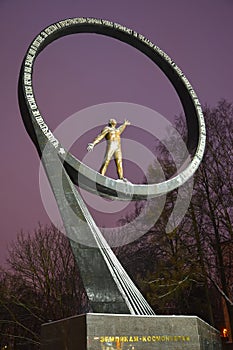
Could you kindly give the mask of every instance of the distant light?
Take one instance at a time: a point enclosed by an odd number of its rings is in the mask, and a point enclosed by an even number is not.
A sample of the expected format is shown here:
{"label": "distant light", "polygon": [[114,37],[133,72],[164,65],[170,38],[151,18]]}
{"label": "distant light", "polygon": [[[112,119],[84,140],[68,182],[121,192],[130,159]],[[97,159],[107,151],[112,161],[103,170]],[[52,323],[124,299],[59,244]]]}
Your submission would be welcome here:
{"label": "distant light", "polygon": [[228,337],[228,329],[227,328],[223,328],[222,333],[224,338]]}

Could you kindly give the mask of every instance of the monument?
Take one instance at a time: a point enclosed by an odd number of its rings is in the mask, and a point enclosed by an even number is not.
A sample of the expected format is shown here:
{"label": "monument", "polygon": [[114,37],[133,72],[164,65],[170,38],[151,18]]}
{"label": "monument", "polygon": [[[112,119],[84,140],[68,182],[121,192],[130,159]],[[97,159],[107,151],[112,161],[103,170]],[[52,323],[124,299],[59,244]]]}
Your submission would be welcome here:
{"label": "monument", "polygon": [[[89,212],[81,196],[75,187],[77,185],[97,195],[124,200],[137,200],[151,198],[164,194],[182,185],[194,174],[202,159],[205,145],[205,125],[201,107],[198,98],[188,80],[171,58],[144,36],[122,25],[106,20],[91,18],[71,18],[54,23],[43,30],[32,42],[24,58],[21,69],[18,88],[19,104],[25,127],[37,149],[50,183],[77,263],[81,274],[88,298],[91,312],[86,314],[42,325],[42,350],[57,349],[79,350],[146,349],[204,349],[215,350],[220,349],[220,338],[216,330],[195,316],[157,316],[128,275],[107,243]],[[116,148],[108,148],[105,160],[100,174],[88,167],[66,150],[48,127],[37,105],[32,82],[33,65],[39,53],[52,42],[62,36],[79,33],[94,33],[109,36],[131,45],[149,57],[167,76],[175,88],[183,106],[187,122],[188,134],[187,148],[192,158],[187,167],[180,173],[162,183],[144,185],[132,184],[124,179],[121,163],[121,152],[119,146],[119,137],[116,141]],[[105,172],[109,159],[114,153],[115,155],[119,178],[124,181],[114,180],[105,176]],[[101,137],[106,135],[104,131],[89,147],[90,151]],[[110,127],[115,129],[115,120],[111,120]]]}

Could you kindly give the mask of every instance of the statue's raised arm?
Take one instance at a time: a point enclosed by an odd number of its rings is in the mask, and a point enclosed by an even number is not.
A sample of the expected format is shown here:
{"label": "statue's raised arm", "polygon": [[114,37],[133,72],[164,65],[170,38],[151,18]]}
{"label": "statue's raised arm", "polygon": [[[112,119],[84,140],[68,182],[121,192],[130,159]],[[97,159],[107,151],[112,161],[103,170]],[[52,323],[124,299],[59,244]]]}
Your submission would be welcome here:
{"label": "statue's raised arm", "polygon": [[125,130],[126,126],[127,126],[131,124],[130,121],[127,120],[126,119],[122,125],[118,127],[118,129],[120,133],[120,134]]}

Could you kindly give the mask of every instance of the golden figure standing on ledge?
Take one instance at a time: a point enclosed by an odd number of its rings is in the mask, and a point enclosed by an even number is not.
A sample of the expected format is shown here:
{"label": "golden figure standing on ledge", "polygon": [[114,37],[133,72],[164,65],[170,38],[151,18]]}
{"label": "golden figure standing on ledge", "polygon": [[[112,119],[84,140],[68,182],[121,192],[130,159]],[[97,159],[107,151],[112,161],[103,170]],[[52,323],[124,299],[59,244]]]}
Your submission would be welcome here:
{"label": "golden figure standing on ledge", "polygon": [[98,143],[105,137],[107,141],[107,146],[104,160],[100,170],[101,175],[105,175],[108,166],[112,157],[114,156],[117,168],[118,178],[124,181],[127,181],[123,176],[122,158],[121,145],[121,140],[120,136],[121,134],[125,129],[127,125],[130,125],[130,123],[127,119],[120,127],[116,128],[117,123],[115,119],[110,119],[108,125],[102,131],[94,140],[93,142],[88,144],[87,150],[92,151],[95,145]]}

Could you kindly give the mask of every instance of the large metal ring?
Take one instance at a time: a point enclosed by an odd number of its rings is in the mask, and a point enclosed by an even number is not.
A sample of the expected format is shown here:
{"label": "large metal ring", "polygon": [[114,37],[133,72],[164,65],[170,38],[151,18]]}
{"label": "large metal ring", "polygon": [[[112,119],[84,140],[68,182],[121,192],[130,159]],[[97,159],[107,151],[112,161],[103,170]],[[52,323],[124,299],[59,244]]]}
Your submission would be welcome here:
{"label": "large metal ring", "polygon": [[[201,107],[197,96],[188,80],[171,58],[158,47],[142,35],[122,25],[105,20],[92,18],[73,18],[60,21],[49,26],[42,31],[32,42],[25,56],[21,69],[18,88],[20,108],[26,128],[40,155],[41,155],[45,146],[49,142],[56,149],[69,175],[74,183],[86,189],[91,192],[111,197],[117,197],[122,200],[135,199],[143,199],[150,198],[164,194],[182,185],[194,174],[200,163],[204,153],[206,135],[205,124]],[[176,90],[182,104],[186,118],[188,131],[188,138],[187,147],[192,157],[191,161],[185,169],[180,173],[164,182],[145,185],[136,185],[129,183],[120,183],[115,180],[103,176],[90,168],[77,159],[64,148],[49,129],[38,107],[34,93],[32,81],[33,65],[38,54],[49,44],[60,37],[75,33],[93,33],[100,34],[112,37],[124,42],[136,48],[150,58],[166,75]]]}

